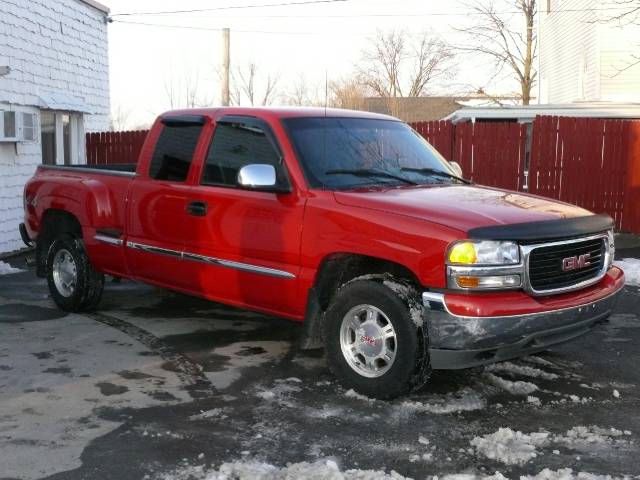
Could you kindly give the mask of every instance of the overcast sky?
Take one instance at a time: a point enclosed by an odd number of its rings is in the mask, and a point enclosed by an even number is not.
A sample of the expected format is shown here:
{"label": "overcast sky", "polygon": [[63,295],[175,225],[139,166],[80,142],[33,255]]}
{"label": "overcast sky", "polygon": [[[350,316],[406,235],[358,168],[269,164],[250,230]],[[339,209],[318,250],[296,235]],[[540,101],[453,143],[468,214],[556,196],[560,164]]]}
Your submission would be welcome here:
{"label": "overcast sky", "polygon": [[[431,31],[451,42],[459,41],[452,27],[468,20],[465,10],[456,2],[430,2],[426,0],[352,0],[331,3],[235,9],[162,15],[119,16],[123,13],[205,9],[294,2],[302,0],[166,0],[104,0],[114,20],[108,27],[109,33],[111,96],[113,110],[126,113],[128,127],[146,124],[159,113],[170,107],[166,89],[172,83],[175,90],[184,90],[185,81],[198,81],[199,97],[219,101],[219,85],[217,72],[221,53],[221,32],[214,30],[225,27],[231,28],[231,66],[255,62],[263,75],[270,73],[280,75],[279,89],[285,90],[302,75],[314,86],[324,92],[325,71],[330,80],[349,76],[365,47],[377,30],[404,29],[416,36],[425,31]],[[456,83],[434,85],[433,94],[457,92],[467,83],[480,86],[489,73],[466,59],[459,62]],[[511,93],[517,86],[508,82],[501,82],[498,93]],[[151,26],[123,22],[134,22],[191,27],[179,28]]]}

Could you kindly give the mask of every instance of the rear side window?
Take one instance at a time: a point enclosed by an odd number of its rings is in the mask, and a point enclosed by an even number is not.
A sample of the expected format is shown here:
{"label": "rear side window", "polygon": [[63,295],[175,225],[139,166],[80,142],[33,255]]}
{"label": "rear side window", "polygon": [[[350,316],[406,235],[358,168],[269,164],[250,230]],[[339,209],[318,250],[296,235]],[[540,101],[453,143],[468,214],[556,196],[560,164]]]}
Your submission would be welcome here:
{"label": "rear side window", "polygon": [[186,180],[196,146],[203,126],[190,124],[182,125],[176,125],[170,124],[164,126],[155,147],[151,162],[149,174],[152,179],[180,182],[184,182]]}
{"label": "rear side window", "polygon": [[222,122],[217,125],[207,159],[201,184],[231,186],[237,186],[237,178],[239,170],[244,166],[250,164],[269,164],[274,166],[276,170],[279,184],[286,182],[281,163],[281,157],[274,145],[269,139],[264,128],[252,122]]}

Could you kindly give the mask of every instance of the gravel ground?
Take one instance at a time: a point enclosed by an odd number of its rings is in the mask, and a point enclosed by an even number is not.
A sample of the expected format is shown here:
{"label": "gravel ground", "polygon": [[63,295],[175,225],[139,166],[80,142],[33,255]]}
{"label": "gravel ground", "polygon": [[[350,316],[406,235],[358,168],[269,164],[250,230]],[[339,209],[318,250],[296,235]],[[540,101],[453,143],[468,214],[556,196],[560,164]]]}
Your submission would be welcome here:
{"label": "gravel ground", "polygon": [[[59,312],[49,298],[45,282],[27,270],[0,275],[0,478],[113,479],[264,478],[285,477],[343,478],[381,478],[384,472],[415,478],[465,473],[477,478],[499,472],[508,478],[545,473],[550,478],[582,472],[615,476],[640,475],[640,399],[640,351],[640,288],[628,285],[610,321],[582,339],[537,356],[473,370],[434,373],[428,389],[390,402],[371,400],[342,389],[327,371],[320,351],[302,352],[295,347],[301,327],[283,320],[251,313],[131,282],[109,283],[98,313],[78,315]],[[619,250],[619,258],[640,258],[640,247]],[[25,270],[18,257],[9,262]]]}

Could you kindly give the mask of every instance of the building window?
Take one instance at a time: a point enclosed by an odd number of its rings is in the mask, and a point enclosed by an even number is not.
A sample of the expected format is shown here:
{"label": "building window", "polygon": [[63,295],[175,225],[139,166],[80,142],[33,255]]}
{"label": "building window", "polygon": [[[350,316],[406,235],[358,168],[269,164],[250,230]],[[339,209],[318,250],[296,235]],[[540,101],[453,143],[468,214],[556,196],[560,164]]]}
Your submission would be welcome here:
{"label": "building window", "polygon": [[46,111],[41,111],[40,116],[41,146],[42,144],[42,163],[48,165],[68,165],[82,163],[84,155],[84,145],[81,143],[84,141],[83,122],[82,115],[62,112]]}
{"label": "building window", "polygon": [[41,126],[42,163],[46,165],[52,165],[56,164],[56,151],[55,118],[55,113],[43,111],[40,116]]}

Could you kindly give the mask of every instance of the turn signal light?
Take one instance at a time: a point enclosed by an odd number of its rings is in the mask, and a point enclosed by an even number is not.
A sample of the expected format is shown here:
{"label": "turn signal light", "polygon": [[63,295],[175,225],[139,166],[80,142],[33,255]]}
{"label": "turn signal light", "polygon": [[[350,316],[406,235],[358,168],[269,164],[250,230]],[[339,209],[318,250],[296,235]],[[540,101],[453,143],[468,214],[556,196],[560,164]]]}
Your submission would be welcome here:
{"label": "turn signal light", "polygon": [[519,287],[521,283],[520,275],[506,275],[502,276],[460,276],[456,277],[457,284],[462,288],[473,289],[494,289]]}

